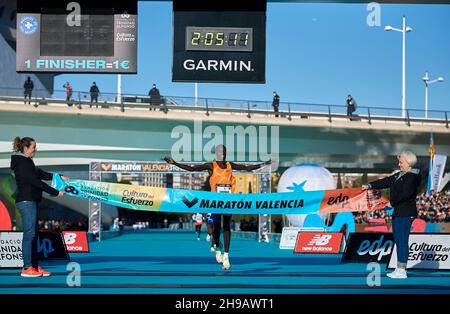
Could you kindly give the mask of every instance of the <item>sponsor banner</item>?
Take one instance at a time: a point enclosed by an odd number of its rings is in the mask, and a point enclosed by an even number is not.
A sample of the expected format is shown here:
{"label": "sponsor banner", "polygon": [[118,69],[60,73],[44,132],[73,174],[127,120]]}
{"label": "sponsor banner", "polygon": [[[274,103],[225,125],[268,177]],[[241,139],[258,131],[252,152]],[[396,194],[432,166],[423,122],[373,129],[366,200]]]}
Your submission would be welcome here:
{"label": "sponsor banner", "polygon": [[342,258],[342,262],[371,263],[369,262],[388,263],[390,257],[394,246],[393,233],[350,233],[350,236],[347,242],[346,248]]}
{"label": "sponsor banner", "polygon": [[319,213],[328,213],[351,212],[356,212],[365,211],[369,208],[379,208],[381,209],[386,207],[387,203],[386,199],[382,198],[379,192],[375,190],[367,190],[366,193],[360,193],[362,192],[360,188],[352,188],[350,189],[344,189],[328,190],[324,191],[324,196],[320,208]]}
{"label": "sponsor banner", "polygon": [[[409,254],[407,264],[407,269],[421,269],[444,270],[450,270],[450,234],[434,234],[424,233],[420,234],[416,233],[417,234],[410,234],[409,241]],[[387,267],[388,268],[395,268],[397,264],[397,247],[395,246]]]}
{"label": "sponsor banner", "polygon": [[22,232],[14,232],[2,231],[0,234],[0,267],[13,267],[11,268],[19,267],[23,267],[22,244],[22,239],[23,237]]}
{"label": "sponsor banner", "polygon": [[297,237],[297,241],[295,246],[294,253],[304,253],[327,254],[338,254],[340,251],[341,244],[343,236],[343,233],[335,232],[299,232]]}
{"label": "sponsor banner", "polygon": [[431,176],[431,186],[430,190],[435,191],[440,191],[442,178],[443,177],[447,156],[445,155],[435,155],[433,161],[432,171]]}
{"label": "sponsor banner", "polygon": [[39,231],[38,250],[38,255],[40,260],[68,260],[70,259],[67,251],[62,232],[58,231]]}
{"label": "sponsor banner", "polygon": [[67,249],[68,252],[75,253],[82,253],[89,252],[89,245],[86,231],[63,231],[63,235],[64,239]]}
{"label": "sponsor banner", "polygon": [[[0,267],[23,267],[22,245],[23,233],[16,231],[9,231],[3,232],[0,232]],[[39,260],[70,260],[67,252],[61,232],[47,231],[41,231],[39,235],[37,247]]]}
{"label": "sponsor banner", "polygon": [[283,227],[281,238],[279,246],[280,249],[294,249],[297,238],[298,233],[301,229],[301,227]]}
{"label": "sponsor banner", "polygon": [[287,249],[294,250],[297,239],[298,233],[301,231],[314,231],[321,232],[326,230],[322,227],[283,227],[279,247],[281,249]]}
{"label": "sponsor banner", "polygon": [[[297,193],[270,193],[248,194],[234,194],[152,187],[81,180],[71,180],[67,183],[61,179],[58,174],[54,174],[52,184],[54,188],[65,191],[68,195],[87,199],[125,208],[137,210],[187,213],[198,212],[204,212],[222,214],[297,214],[326,213],[344,211],[362,211],[383,209],[388,201],[373,191],[363,191],[359,188],[322,191],[312,191]],[[361,206],[364,201],[366,206]],[[356,203],[352,204],[354,198]]]}
{"label": "sponsor banner", "polygon": [[135,172],[159,172],[163,173],[182,172],[186,172],[175,165],[165,163],[145,162],[95,162],[91,164],[92,171],[111,172],[128,172],[126,171]]}

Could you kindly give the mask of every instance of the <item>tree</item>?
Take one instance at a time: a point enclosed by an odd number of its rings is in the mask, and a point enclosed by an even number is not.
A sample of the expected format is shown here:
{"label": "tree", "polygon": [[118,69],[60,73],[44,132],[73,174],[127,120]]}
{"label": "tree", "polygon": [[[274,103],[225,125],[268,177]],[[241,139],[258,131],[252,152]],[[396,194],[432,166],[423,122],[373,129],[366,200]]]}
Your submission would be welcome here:
{"label": "tree", "polygon": [[368,177],[367,173],[364,173],[361,178],[361,185],[365,185],[368,184]]}
{"label": "tree", "polygon": [[341,189],[343,188],[342,183],[341,177],[340,173],[338,173],[337,184],[337,189]]}

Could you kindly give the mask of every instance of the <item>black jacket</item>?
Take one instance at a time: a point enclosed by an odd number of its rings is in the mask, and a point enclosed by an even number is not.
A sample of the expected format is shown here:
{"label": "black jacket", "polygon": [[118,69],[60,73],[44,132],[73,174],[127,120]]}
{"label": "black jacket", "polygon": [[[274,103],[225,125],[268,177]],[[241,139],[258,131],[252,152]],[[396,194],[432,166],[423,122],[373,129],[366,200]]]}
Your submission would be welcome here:
{"label": "black jacket", "polygon": [[33,90],[34,86],[34,84],[32,80],[26,80],[24,84],[24,89],[28,91],[29,91]]}
{"label": "black jacket", "polygon": [[97,85],[92,85],[90,88],[90,93],[96,95],[94,94],[99,94],[99,87],[98,89]]}
{"label": "black jacket", "polygon": [[275,108],[278,108],[279,106],[280,97],[279,97],[277,93],[273,98],[272,106]]}
{"label": "black jacket", "polygon": [[51,195],[57,196],[60,192],[40,180],[52,180],[52,174],[44,171],[36,167],[32,159],[20,154],[15,154],[11,156],[11,168],[14,172],[18,191],[16,198],[16,203],[23,201],[28,201],[39,202],[42,198],[42,191],[44,191]]}
{"label": "black jacket", "polygon": [[393,175],[370,183],[368,187],[375,189],[381,189],[390,188],[390,203],[394,208],[393,217],[417,217],[416,197],[418,193],[417,191],[421,182],[421,177],[420,173],[408,172],[401,175],[401,171]]}

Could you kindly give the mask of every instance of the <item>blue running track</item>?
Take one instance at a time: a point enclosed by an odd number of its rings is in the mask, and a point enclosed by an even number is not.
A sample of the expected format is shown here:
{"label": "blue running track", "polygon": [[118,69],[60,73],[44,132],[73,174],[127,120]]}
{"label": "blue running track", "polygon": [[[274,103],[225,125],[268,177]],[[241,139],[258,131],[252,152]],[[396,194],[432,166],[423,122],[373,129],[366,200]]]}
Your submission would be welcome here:
{"label": "blue running track", "polygon": [[210,252],[209,243],[205,241],[206,234],[202,234],[202,238],[199,242],[193,232],[156,231],[130,233],[100,242],[90,242],[90,253],[70,254],[71,262],[78,262],[81,267],[81,287],[69,287],[67,283],[68,270],[66,261],[47,261],[41,265],[54,274],[50,277],[30,278],[21,278],[19,269],[0,269],[0,294],[47,294],[62,293],[75,294],[79,293],[88,294],[118,293],[123,294],[262,294],[321,294],[325,293],[354,294],[359,293],[366,294],[423,294],[450,293],[450,271],[409,271],[407,279],[402,280],[386,278],[385,264],[381,264],[381,286],[368,287],[366,264],[349,263],[341,265],[341,255],[295,255],[289,250],[280,250],[277,243],[259,243],[253,240],[232,238],[230,254],[231,269],[227,271],[221,269],[221,265],[216,263],[214,254]]}

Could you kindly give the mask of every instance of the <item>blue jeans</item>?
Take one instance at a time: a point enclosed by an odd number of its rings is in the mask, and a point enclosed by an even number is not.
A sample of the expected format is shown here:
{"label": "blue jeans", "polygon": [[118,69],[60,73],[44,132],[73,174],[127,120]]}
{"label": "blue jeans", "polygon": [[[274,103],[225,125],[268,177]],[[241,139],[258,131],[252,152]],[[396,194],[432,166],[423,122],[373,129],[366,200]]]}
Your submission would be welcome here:
{"label": "blue jeans", "polygon": [[31,266],[38,268],[38,255],[37,248],[38,234],[37,211],[37,203],[29,201],[21,201],[23,202],[16,203],[16,207],[19,211],[21,215],[22,219],[23,230],[22,251],[24,266],[25,269]]}
{"label": "blue jeans", "polygon": [[415,217],[393,217],[392,226],[394,241],[397,247],[397,266],[406,268],[407,263],[409,254],[409,236],[411,229],[412,223]]}

